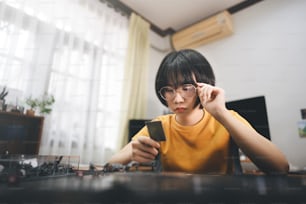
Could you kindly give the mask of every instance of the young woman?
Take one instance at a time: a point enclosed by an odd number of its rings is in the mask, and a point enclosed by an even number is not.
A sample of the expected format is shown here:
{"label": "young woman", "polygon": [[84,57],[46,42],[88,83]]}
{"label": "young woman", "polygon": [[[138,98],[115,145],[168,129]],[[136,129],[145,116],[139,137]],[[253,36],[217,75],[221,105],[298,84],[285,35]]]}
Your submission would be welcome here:
{"label": "young woman", "polygon": [[229,173],[231,169],[229,150],[230,146],[230,138],[232,138],[241,150],[263,171],[267,173],[287,173],[289,168],[288,162],[285,157],[277,147],[268,140],[253,129],[248,122],[235,112],[227,109],[225,105],[225,97],[224,90],[215,86],[215,77],[211,66],[202,54],[194,50],[186,49],[188,50],[175,51],[168,54],[162,62],[157,73],[155,85],[156,93],[160,101],[171,110],[174,114],[163,115],[154,119],[162,122],[163,127],[166,137],[166,141],[161,142],[157,142],[148,137],[148,131],[146,127],[142,129],[134,136],[132,141],[110,159],[109,163],[116,163],[127,164],[132,161],[143,163],[151,162],[159,152],[161,156],[162,166],[164,171],[170,171],[194,173]]}

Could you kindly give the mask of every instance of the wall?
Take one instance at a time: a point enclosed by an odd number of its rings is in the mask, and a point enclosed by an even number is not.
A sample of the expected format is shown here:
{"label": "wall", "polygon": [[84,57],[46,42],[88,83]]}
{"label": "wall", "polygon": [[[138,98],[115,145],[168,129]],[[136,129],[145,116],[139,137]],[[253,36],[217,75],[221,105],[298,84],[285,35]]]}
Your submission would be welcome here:
{"label": "wall", "polygon": [[[306,70],[304,61],[306,50],[306,28],[305,24],[306,14],[306,1],[302,0],[286,1],[288,0],[271,0],[258,3],[233,15],[235,30],[234,35],[210,44],[196,48],[206,56],[214,67],[217,80],[217,86],[223,87],[226,92],[227,99],[232,100],[261,95],[265,95],[267,106],[271,137],[272,141],[284,152],[292,166],[301,168],[306,167],[306,138],[299,137],[297,127],[297,123],[301,118],[300,109],[306,108],[306,96],[305,92],[306,82]],[[163,109],[158,101],[149,100],[148,118],[161,114]],[[150,74],[151,75],[155,74],[160,62],[160,55],[165,55],[165,52],[158,55],[155,52],[151,53],[152,60]],[[154,78],[149,77],[149,84],[154,84]]]}
{"label": "wall", "polygon": [[149,60],[149,65],[148,78],[147,82],[148,82],[148,90],[147,111],[147,119],[150,119],[162,114],[163,114],[163,112],[167,111],[167,108],[160,103],[156,95],[155,90],[155,76],[159,66],[163,58],[170,50],[170,43],[169,37],[160,38],[162,37],[160,37],[156,34],[151,31],[150,35],[151,45]]}

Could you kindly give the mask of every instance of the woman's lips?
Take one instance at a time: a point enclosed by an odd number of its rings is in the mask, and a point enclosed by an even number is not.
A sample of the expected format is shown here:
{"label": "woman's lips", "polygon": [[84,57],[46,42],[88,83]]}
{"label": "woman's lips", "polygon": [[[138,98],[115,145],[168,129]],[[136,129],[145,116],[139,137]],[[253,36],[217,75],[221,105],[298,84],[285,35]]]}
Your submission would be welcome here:
{"label": "woman's lips", "polygon": [[178,112],[182,112],[186,110],[186,108],[180,107],[174,109],[176,110],[174,111]]}

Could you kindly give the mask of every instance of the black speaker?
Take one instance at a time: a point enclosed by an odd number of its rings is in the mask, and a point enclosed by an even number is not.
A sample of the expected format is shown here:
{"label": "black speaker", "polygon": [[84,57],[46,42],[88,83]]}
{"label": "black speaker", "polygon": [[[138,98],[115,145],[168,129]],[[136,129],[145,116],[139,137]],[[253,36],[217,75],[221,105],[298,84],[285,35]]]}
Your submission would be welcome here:
{"label": "black speaker", "polygon": [[130,119],[129,122],[129,141],[131,141],[132,137],[140,130],[144,127],[146,122],[151,120],[147,119]]}

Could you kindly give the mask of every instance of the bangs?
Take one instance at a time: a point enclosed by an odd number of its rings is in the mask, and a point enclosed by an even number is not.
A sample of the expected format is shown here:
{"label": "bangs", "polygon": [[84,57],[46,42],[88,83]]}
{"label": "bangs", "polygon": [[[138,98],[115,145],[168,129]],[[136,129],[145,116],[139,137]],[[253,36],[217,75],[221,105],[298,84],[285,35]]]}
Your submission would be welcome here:
{"label": "bangs", "polygon": [[164,69],[165,73],[163,74],[164,78],[164,82],[162,86],[172,86],[175,88],[176,88],[183,84],[191,84],[196,85],[196,83],[194,80],[194,74],[192,70],[192,67],[187,63],[172,63]]}

